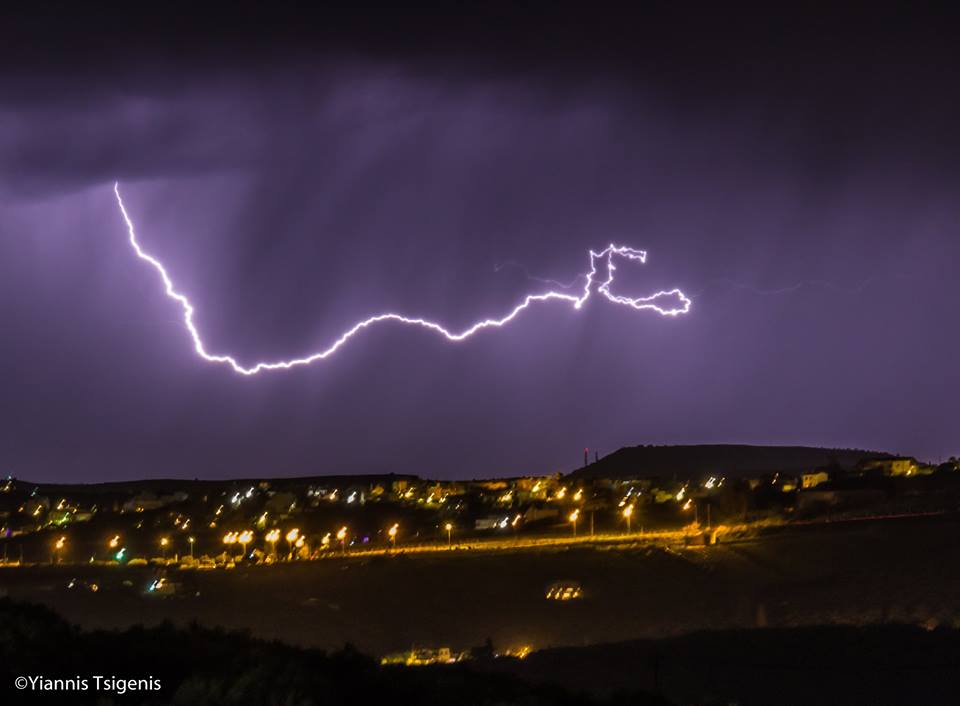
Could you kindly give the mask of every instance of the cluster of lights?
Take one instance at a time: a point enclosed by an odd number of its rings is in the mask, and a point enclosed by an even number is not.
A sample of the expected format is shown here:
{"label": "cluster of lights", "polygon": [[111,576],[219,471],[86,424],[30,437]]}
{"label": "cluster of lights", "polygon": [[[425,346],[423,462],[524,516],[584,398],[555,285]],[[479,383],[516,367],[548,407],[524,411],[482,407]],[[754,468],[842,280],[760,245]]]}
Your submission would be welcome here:
{"label": "cluster of lights", "polygon": [[[306,537],[299,528],[291,528],[285,534],[278,528],[274,528],[264,533],[264,540],[271,545],[275,553],[276,547],[282,536],[291,550],[300,549],[306,545]],[[254,532],[249,530],[229,531],[223,537],[223,543],[227,545],[240,544],[244,546],[244,554],[246,550],[246,546],[254,540]],[[336,540],[341,543],[345,551],[349,529],[344,525],[335,533]],[[392,543],[395,543],[399,530],[399,524],[394,524],[387,531]],[[331,533],[326,533],[321,540],[321,547],[328,548],[331,542]]]}
{"label": "cluster of lights", "polygon": [[627,491],[623,498],[618,502],[618,507],[622,508],[626,506],[631,501],[631,497],[635,491],[638,497],[643,492],[632,487],[627,490]]}
{"label": "cluster of lights", "polygon": [[244,501],[253,497],[255,488],[251,486],[245,493],[236,492],[230,499],[231,504],[235,507],[239,507]]}
{"label": "cluster of lights", "polygon": [[549,587],[546,594],[547,600],[554,600],[563,601],[574,600],[582,597],[582,588],[577,584],[572,584],[560,583]]}

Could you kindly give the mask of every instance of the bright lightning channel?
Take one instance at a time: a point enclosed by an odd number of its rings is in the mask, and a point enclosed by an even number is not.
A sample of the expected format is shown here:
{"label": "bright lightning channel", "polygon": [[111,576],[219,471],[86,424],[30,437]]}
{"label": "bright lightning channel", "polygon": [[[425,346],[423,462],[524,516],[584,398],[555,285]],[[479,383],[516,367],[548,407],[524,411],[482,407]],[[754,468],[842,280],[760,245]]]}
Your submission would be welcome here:
{"label": "bright lightning channel", "polygon": [[[460,332],[452,332],[436,322],[389,312],[374,315],[355,324],[343,333],[326,348],[303,357],[271,362],[258,362],[248,367],[241,364],[233,356],[208,353],[194,321],[195,308],[188,298],[177,290],[162,263],[142,249],[138,241],[134,224],[126,209],[119,190],[119,183],[114,183],[114,191],[119,209],[128,230],[129,242],[137,257],[153,266],[163,282],[166,295],[180,304],[183,314],[183,323],[193,341],[195,353],[205,361],[229,366],[234,372],[246,376],[252,376],[265,371],[284,370],[307,365],[330,357],[358,333],[376,324],[390,321],[424,328],[439,334],[451,342],[460,342],[487,328],[500,328],[509,323],[534,303],[555,300],[569,303],[578,311],[593,293],[598,262],[605,261],[607,278],[596,286],[596,291],[611,302],[638,310],[651,310],[662,316],[674,317],[689,312],[692,302],[680,289],[661,291],[646,297],[632,298],[613,294],[610,290],[615,272],[614,255],[645,264],[647,255],[645,251],[611,244],[599,252],[590,251],[590,270],[583,275],[585,282],[582,295],[577,296],[564,292],[551,291],[528,295],[502,318],[480,320]],[[657,301],[672,300],[673,306],[661,306]]]}

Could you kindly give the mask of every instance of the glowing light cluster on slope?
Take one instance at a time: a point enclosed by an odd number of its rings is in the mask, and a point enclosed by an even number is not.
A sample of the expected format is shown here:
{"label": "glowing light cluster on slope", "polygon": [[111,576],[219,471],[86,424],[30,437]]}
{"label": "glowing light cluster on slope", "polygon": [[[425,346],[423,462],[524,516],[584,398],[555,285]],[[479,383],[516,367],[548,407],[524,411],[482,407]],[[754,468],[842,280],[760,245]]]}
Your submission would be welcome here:
{"label": "glowing light cluster on slope", "polygon": [[[391,312],[376,314],[353,325],[325,348],[302,357],[270,362],[258,362],[248,367],[243,365],[232,356],[208,353],[194,320],[195,307],[187,297],[178,291],[162,263],[141,248],[137,238],[135,226],[126,209],[119,190],[119,183],[114,183],[114,191],[119,209],[128,230],[129,242],[137,257],[153,266],[162,280],[166,295],[180,304],[183,314],[183,323],[193,341],[195,353],[206,361],[229,366],[234,372],[247,376],[273,370],[283,370],[310,364],[330,357],[358,333],[376,324],[387,322],[395,322],[430,330],[453,342],[460,342],[485,329],[504,327],[534,303],[555,300],[570,303],[578,311],[590,297],[594,289],[598,261],[606,264],[606,279],[596,285],[596,292],[615,304],[627,306],[637,310],[649,310],[661,315],[673,317],[689,312],[692,301],[678,289],[662,291],[646,297],[633,298],[613,294],[610,290],[616,269],[614,256],[645,263],[647,255],[645,251],[611,244],[599,252],[590,251],[590,270],[584,275],[585,283],[581,296],[564,292],[550,291],[528,295],[503,317],[480,320],[462,331],[454,332],[435,322],[419,317],[411,317]],[[662,306],[658,302],[671,299],[672,305]]]}

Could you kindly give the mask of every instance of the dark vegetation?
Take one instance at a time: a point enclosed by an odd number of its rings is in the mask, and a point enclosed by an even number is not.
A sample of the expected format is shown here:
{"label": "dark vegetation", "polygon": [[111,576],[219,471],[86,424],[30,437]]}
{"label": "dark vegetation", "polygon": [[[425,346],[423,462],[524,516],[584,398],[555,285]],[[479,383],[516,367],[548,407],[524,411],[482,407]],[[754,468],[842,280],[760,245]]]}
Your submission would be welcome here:
{"label": "dark vegetation", "polygon": [[635,641],[587,647],[557,648],[534,653],[522,662],[496,666],[533,681],[547,681],[600,694],[630,688],[643,688],[662,693],[677,704],[736,704],[740,706],[790,706],[804,704],[871,705],[956,704],[960,698],[957,676],[960,672],[960,632],[953,628],[928,630],[913,626],[891,624],[862,627],[834,626],[701,632],[674,638]]}
{"label": "dark vegetation", "polygon": [[[176,628],[167,623],[152,628],[132,627],[122,632],[79,630],[45,607],[1,599],[0,604],[0,655],[3,703],[186,704],[300,705],[377,704],[458,704],[588,705],[721,704],[780,706],[799,704],[956,704],[956,676],[960,663],[960,633],[954,629],[927,630],[901,625],[862,627],[841,626],[704,632],[673,638],[544,650],[523,660],[486,658],[451,666],[384,667],[348,646],[334,653],[254,639],[247,634],[199,627]],[[14,677],[33,674],[64,678],[97,674],[160,679],[160,690],[113,694],[15,691]]]}
{"label": "dark vegetation", "polygon": [[[572,692],[558,686],[531,683],[506,673],[480,673],[461,665],[422,668],[384,667],[349,646],[332,653],[255,639],[244,633],[202,628],[195,624],[180,630],[168,622],[152,628],[132,627],[124,631],[84,631],[69,624],[46,607],[0,599],[1,703],[113,704],[240,705],[326,706],[370,704],[405,706],[508,704],[574,706],[596,704],[666,704],[665,700],[635,691],[601,697]],[[23,675],[41,675],[51,678],[90,677],[95,674],[128,678],[157,678],[160,682],[160,690],[107,694],[95,692],[35,692],[14,690],[14,678]]]}

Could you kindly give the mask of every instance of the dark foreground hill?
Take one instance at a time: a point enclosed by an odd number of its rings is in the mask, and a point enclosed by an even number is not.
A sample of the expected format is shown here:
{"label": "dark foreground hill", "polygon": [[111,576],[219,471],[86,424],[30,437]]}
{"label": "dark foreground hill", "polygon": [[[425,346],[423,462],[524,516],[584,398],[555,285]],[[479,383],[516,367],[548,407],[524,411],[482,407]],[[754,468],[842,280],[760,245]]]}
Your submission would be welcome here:
{"label": "dark foreground hill", "polygon": [[246,634],[198,627],[177,628],[168,622],[152,628],[133,627],[123,631],[84,631],[70,625],[46,607],[0,599],[0,704],[56,704],[216,706],[363,706],[367,704],[435,706],[477,706],[519,704],[526,706],[584,706],[601,705],[670,706],[663,698],[633,690],[609,698],[570,692],[561,687],[530,683],[508,674],[485,674],[457,665],[434,668],[384,667],[348,646],[333,653],[258,640]]}
{"label": "dark foreground hill", "polygon": [[888,624],[863,627],[834,626],[701,632],[674,638],[544,650],[533,653],[523,662],[492,662],[489,667],[498,671],[507,671],[528,681],[558,684],[568,689],[601,695],[639,688],[659,693],[677,704],[735,704],[739,706],[838,705],[849,706],[923,704],[927,706],[958,703],[956,674],[960,666],[960,632],[952,628],[925,629],[915,626]]}
{"label": "dark foreground hill", "polygon": [[895,624],[861,628],[849,626],[702,632],[676,638],[547,650],[531,654],[526,660],[484,658],[455,665],[412,668],[399,666],[383,667],[349,647],[334,654],[259,640],[246,635],[196,627],[175,628],[170,623],[151,628],[134,627],[123,631],[79,631],[45,608],[1,599],[0,604],[0,691],[4,704],[135,704],[279,706],[410,704],[421,706],[589,706],[593,704],[647,706],[736,704],[743,706],[928,704],[956,704],[956,671],[960,665],[960,632],[950,628],[928,630]]}
{"label": "dark foreground hill", "polygon": [[713,445],[640,446],[625,447],[595,462],[573,472],[575,478],[606,478],[653,477],[685,479],[712,475],[732,477],[777,472],[791,474],[801,473],[818,467],[834,466],[849,470],[865,459],[891,457],[888,453],[851,449],[833,449],[797,446],[761,446],[721,444]]}

